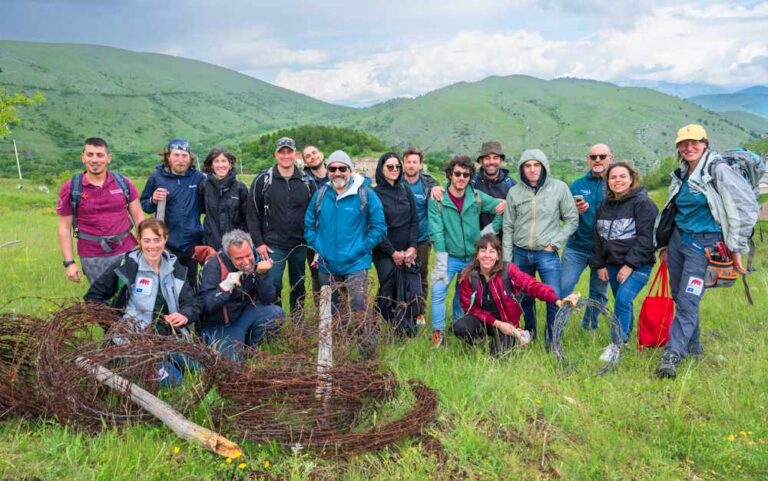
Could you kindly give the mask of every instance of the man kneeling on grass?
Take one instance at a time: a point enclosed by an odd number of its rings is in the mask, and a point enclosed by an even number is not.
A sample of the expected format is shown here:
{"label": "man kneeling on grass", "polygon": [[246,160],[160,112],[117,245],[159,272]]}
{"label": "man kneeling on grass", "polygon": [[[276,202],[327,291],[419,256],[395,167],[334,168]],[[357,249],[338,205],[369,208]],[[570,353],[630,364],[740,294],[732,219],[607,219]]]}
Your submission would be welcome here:
{"label": "man kneeling on grass", "polygon": [[566,301],[574,303],[578,300],[575,293],[560,301],[554,289],[520,270],[516,265],[502,260],[502,245],[494,234],[486,234],[477,241],[474,260],[460,274],[459,291],[461,306],[466,314],[454,322],[452,329],[456,336],[470,343],[487,336],[491,338],[490,352],[492,356],[501,356],[517,344],[524,346],[531,340],[529,332],[521,329],[518,325],[522,310],[519,300],[523,294],[542,300],[559,308]]}
{"label": "man kneeling on grass", "polygon": [[271,259],[257,262],[253,243],[249,235],[241,230],[232,230],[222,237],[222,249],[205,263],[201,274],[200,291],[203,307],[203,315],[198,329],[208,344],[212,344],[223,356],[233,360],[240,360],[243,345],[255,345],[264,339],[266,335],[279,330],[280,320],[286,315],[280,307],[272,304],[275,294],[275,289],[267,274],[274,263]]}

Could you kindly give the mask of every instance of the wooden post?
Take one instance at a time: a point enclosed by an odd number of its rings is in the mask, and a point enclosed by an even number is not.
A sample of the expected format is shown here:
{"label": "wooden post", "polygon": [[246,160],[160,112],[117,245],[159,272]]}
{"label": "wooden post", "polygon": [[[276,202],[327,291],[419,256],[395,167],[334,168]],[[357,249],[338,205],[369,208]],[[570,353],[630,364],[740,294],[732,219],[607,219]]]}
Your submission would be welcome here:
{"label": "wooden post", "polygon": [[157,203],[156,216],[156,218],[164,222],[166,206],[167,199],[163,199]]}
{"label": "wooden post", "polygon": [[332,312],[331,313],[332,299],[332,292],[331,287],[326,285],[321,287],[319,305],[320,316],[319,331],[318,359],[317,363],[318,381],[318,385],[316,389],[316,396],[318,399],[322,396],[327,401],[331,393],[331,387],[332,379],[327,373],[333,366],[333,353],[332,349],[333,339]]}
{"label": "wooden post", "polygon": [[236,458],[241,456],[242,452],[238,445],[228,440],[219,434],[193,423],[176,411],[169,405],[142,388],[119,375],[100,365],[93,363],[79,356],[76,360],[77,365],[84,369],[101,383],[119,392],[128,394],[130,400],[144,409],[161,421],[180,437],[199,444],[213,452],[225,457]]}

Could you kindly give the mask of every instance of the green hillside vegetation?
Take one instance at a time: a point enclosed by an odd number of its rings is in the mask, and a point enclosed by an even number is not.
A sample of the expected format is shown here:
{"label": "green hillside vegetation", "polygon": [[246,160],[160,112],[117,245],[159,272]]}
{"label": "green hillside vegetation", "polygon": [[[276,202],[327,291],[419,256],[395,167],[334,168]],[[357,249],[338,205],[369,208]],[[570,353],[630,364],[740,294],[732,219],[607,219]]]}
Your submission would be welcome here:
{"label": "green hillside vegetation", "polygon": [[[30,176],[54,175],[78,168],[81,141],[88,136],[103,136],[112,146],[114,168],[135,176],[146,174],[157,161],[156,153],[172,136],[188,137],[196,154],[203,155],[214,145],[223,145],[239,153],[244,145],[281,129],[322,125],[360,130],[399,150],[411,145],[424,149],[431,167],[439,167],[453,154],[476,154],[483,140],[500,139],[510,160],[515,161],[524,148],[539,147],[552,159],[553,171],[566,178],[583,169],[584,151],[595,142],[608,142],[618,158],[631,158],[646,172],[672,151],[675,130],[686,123],[701,123],[709,130],[714,145],[737,146],[768,132],[768,122],[746,114],[743,124],[738,114],[719,115],[684,100],[644,88],[619,87],[608,83],[574,79],[542,80],[525,76],[493,77],[477,82],[454,84],[414,99],[398,99],[360,110],[328,104],[211,64],[159,54],[139,53],[109,47],[0,41],[0,86],[11,92],[31,93],[38,89],[48,101],[22,113],[22,123],[15,131],[24,171]],[[10,138],[0,139],[0,176],[14,176],[16,167]],[[258,166],[245,165],[248,172]]]}

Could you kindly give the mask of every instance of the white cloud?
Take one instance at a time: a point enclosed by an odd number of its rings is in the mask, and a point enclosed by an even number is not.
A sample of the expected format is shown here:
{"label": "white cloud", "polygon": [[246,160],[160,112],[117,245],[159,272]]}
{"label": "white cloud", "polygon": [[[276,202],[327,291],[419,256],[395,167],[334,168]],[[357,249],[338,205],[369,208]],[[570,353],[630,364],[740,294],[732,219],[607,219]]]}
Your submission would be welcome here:
{"label": "white cloud", "polygon": [[768,77],[768,45],[764,39],[768,23],[768,1],[747,7],[724,4],[699,5],[695,3],[648,9],[627,28],[609,23],[610,12],[606,13],[604,28],[588,37],[574,40],[551,40],[532,30],[490,33],[474,30],[465,30],[442,42],[416,44],[405,48],[340,61],[327,67],[283,68],[274,80],[276,84],[327,101],[361,106],[396,96],[414,96],[455,82],[478,80],[491,75],[526,74],[546,78],[574,76],[610,81],[624,79],[682,82],[702,82],[720,85],[742,85],[764,83]]}

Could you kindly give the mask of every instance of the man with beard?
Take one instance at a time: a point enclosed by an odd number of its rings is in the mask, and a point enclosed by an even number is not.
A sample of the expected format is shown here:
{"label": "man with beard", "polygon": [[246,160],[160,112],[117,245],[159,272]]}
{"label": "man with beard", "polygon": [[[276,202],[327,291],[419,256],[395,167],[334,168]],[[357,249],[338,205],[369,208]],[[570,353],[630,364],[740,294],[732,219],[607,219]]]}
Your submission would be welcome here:
{"label": "man with beard", "polygon": [[[597,144],[591,147],[586,157],[586,162],[589,169],[584,176],[574,181],[570,187],[579,216],[579,221],[577,230],[569,239],[562,255],[562,276],[561,281],[562,295],[566,296],[572,293],[583,271],[589,264],[593,249],[593,230],[598,207],[604,199],[606,186],[603,175],[613,158],[609,147],[604,144]],[[598,302],[604,306],[607,302],[607,289],[608,283],[600,280],[596,269],[590,267],[589,299]],[[590,306],[586,308],[581,324],[584,329],[597,329],[599,311]]]}
{"label": "man with beard", "polygon": [[[368,273],[372,260],[372,249],[386,238],[387,230],[382,203],[373,190],[366,186],[363,176],[353,172],[353,162],[346,153],[340,150],[332,153],[328,158],[327,167],[330,182],[320,187],[314,195],[306,212],[304,226],[306,241],[319,253],[319,278],[321,286],[334,286],[343,283],[349,296],[352,312],[366,312],[366,300]],[[365,357],[371,357],[375,350],[376,336],[372,318],[367,317],[360,341],[361,354]],[[334,292],[334,305],[338,306],[338,292]]]}
{"label": "man with beard", "polygon": [[[305,173],[313,178],[317,187],[328,182],[328,174],[324,159],[324,154],[315,145],[306,145],[302,152],[305,168]],[[320,285],[318,271],[317,253],[313,249],[307,248],[307,264],[310,268],[311,286],[316,306],[319,300]]]}
{"label": "man with beard", "polygon": [[77,250],[82,266],[82,270],[91,284],[120,257],[138,244],[131,232],[131,221],[137,226],[144,218],[138,198],[138,192],[129,179],[107,170],[111,160],[106,140],[94,137],[86,140],[80,157],[86,172],[76,175],[61,187],[56,210],[59,217],[58,236],[67,278],[74,282],[81,282],[81,271],[75,261],[71,234],[78,239]]}
{"label": "man with beard", "polygon": [[[480,152],[476,160],[481,166],[473,178],[471,184],[475,189],[485,193],[492,197],[500,199],[504,202],[509,189],[517,183],[508,175],[508,170],[501,167],[502,163],[506,160],[500,143],[496,141],[490,141],[482,144]],[[505,204],[501,203],[495,214],[484,213],[480,215],[480,223],[481,229],[492,223],[496,214],[503,214]],[[502,232],[496,232],[500,240],[502,240]]]}

